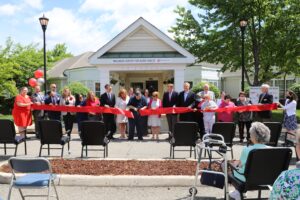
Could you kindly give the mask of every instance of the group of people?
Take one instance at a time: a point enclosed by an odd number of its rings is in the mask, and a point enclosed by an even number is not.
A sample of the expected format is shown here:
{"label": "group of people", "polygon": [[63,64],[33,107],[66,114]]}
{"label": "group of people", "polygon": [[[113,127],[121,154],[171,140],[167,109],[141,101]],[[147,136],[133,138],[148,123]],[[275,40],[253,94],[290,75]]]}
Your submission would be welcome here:
{"label": "group of people", "polygon": [[[24,135],[27,126],[32,124],[30,104],[46,105],[83,106],[93,106],[116,107],[123,110],[127,109],[132,112],[134,118],[130,118],[120,114],[116,115],[107,113],[76,113],[52,111],[34,110],[32,112],[34,118],[37,137],[39,133],[38,121],[47,118],[57,120],[63,120],[66,129],[71,133],[73,128],[73,123],[77,121],[79,133],[81,130],[81,122],[87,120],[92,120],[103,121],[109,138],[113,139],[118,126],[120,137],[124,139],[128,129],[128,140],[133,140],[136,132],[139,140],[143,140],[143,136],[148,133],[148,127],[151,127],[152,139],[159,139],[159,136],[161,124],[160,115],[141,116],[139,110],[175,107],[185,107],[193,109],[195,112],[191,112],[179,114],[167,114],[168,127],[170,132],[174,132],[175,123],[178,121],[192,121],[198,123],[201,137],[206,133],[211,133],[214,122],[234,122],[234,112],[228,111],[218,112],[217,115],[213,112],[196,112],[197,111],[213,110],[219,108],[229,108],[237,106],[245,106],[253,104],[244,92],[240,92],[236,103],[232,103],[230,95],[222,91],[219,99],[216,99],[214,92],[209,90],[209,85],[205,84],[202,91],[196,94],[190,90],[190,84],[186,81],[183,86],[183,91],[179,92],[175,91],[173,84],[168,84],[167,89],[161,100],[158,92],[154,90],[151,94],[147,89],[143,92],[139,89],[130,88],[128,93],[124,88],[120,89],[117,98],[112,91],[112,87],[109,83],[105,85],[105,91],[99,98],[95,96],[94,91],[89,91],[86,98],[81,94],[72,95],[70,89],[64,88],[61,96],[58,92],[55,84],[50,84],[50,91],[45,95],[41,93],[40,86],[36,86],[32,95],[28,96],[28,88],[24,87],[20,89],[20,94],[16,97],[13,111],[13,115],[15,123],[19,128],[20,135]],[[285,110],[284,119],[284,125],[289,133],[294,134],[297,128],[296,114],[297,96],[291,91],[287,91],[286,96],[287,99],[284,105],[278,104]],[[237,112],[240,142],[244,142],[244,130],[246,127],[246,139],[250,140],[250,127],[253,120],[253,112]],[[261,87],[261,93],[259,96],[259,104],[269,104],[273,103],[273,97],[268,91],[270,86],[264,83]],[[256,113],[260,122],[271,121],[271,111],[262,111]],[[129,124],[129,129],[126,128]]]}
{"label": "group of people", "polygon": [[[236,103],[232,103],[230,95],[221,92],[220,99],[216,99],[214,92],[209,90],[209,85],[205,84],[202,91],[196,94],[190,90],[190,84],[186,82],[183,87],[183,91],[179,93],[174,90],[173,84],[168,84],[167,89],[161,100],[157,91],[151,93],[146,89],[143,95],[141,90],[130,88],[128,94],[125,89],[121,89],[116,97],[110,84],[105,85],[105,91],[100,98],[96,97],[93,91],[89,91],[86,98],[81,94],[72,95],[70,89],[66,88],[63,91],[61,96],[57,93],[55,84],[50,84],[50,90],[47,95],[43,95],[40,90],[40,86],[35,86],[33,95],[27,96],[28,88],[25,87],[21,88],[20,93],[15,99],[13,114],[15,124],[18,126],[21,136],[25,136],[26,127],[32,124],[31,116],[33,115],[35,122],[37,137],[39,133],[38,121],[47,118],[57,120],[63,120],[66,129],[71,133],[73,127],[73,123],[77,120],[79,132],[81,131],[80,122],[87,120],[103,121],[108,135],[111,140],[119,125],[120,138],[126,138],[127,124],[129,125],[128,140],[133,140],[135,135],[136,129],[138,139],[143,141],[143,137],[150,126],[153,139],[158,139],[161,125],[160,115],[141,116],[139,111],[145,109],[150,109],[154,110],[159,108],[178,107],[185,107],[192,108],[195,112],[191,112],[179,114],[166,114],[170,133],[174,131],[176,121],[193,121],[199,123],[199,130],[202,136],[206,133],[211,133],[213,124],[217,121],[220,122],[234,122],[233,112],[217,112],[217,118],[214,112],[196,112],[197,111],[213,110],[219,108],[226,108],[251,105],[252,103],[246,96],[245,92],[240,92]],[[233,164],[237,166],[241,174],[234,172],[234,176],[244,182],[246,178],[241,175],[244,171],[249,152],[254,149],[268,147],[264,144],[270,140],[270,131],[262,122],[271,121],[271,111],[262,111],[257,113],[260,122],[253,122],[253,112],[238,112],[239,137],[241,142],[244,140],[244,129],[246,128],[246,137],[253,145],[244,148],[241,154],[241,159]],[[123,110],[127,109],[132,112],[134,118],[129,118],[121,114],[116,115],[105,113],[76,113],[35,110],[31,111],[31,104],[43,105],[41,104],[52,105],[77,106],[93,106],[116,107]],[[282,173],[275,182],[271,196],[277,199],[282,199],[292,197],[296,197],[300,192],[299,177],[300,179],[300,170],[297,168]],[[297,126],[296,112],[297,102],[297,97],[293,91],[287,91],[285,105],[277,104],[284,109],[284,126],[289,133],[296,136]],[[261,87],[258,104],[269,104],[273,103],[273,97],[268,91],[270,87],[265,83]],[[237,189],[229,194],[233,199],[240,199],[241,195]],[[296,145],[297,155],[300,155],[300,134],[298,133],[296,141]]]}

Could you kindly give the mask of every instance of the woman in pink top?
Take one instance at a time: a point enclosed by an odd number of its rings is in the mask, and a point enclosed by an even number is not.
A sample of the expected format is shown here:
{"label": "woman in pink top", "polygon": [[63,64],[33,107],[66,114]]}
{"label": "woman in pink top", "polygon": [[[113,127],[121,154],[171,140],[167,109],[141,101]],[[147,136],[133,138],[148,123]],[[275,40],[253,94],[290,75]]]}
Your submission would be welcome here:
{"label": "woman in pink top", "polygon": [[[86,106],[91,106],[95,107],[100,106],[100,101],[95,95],[93,91],[89,91],[87,95],[86,104]],[[88,120],[91,121],[100,121],[102,119],[101,114],[92,112],[88,113]]]}
{"label": "woman in pink top", "polygon": [[[225,111],[227,112],[219,112],[218,115],[218,122],[233,122],[233,114],[235,113],[228,111],[229,112]],[[231,99],[230,95],[226,95],[225,94],[224,99],[219,106],[219,108],[230,108],[235,107],[235,105],[231,100]]]}

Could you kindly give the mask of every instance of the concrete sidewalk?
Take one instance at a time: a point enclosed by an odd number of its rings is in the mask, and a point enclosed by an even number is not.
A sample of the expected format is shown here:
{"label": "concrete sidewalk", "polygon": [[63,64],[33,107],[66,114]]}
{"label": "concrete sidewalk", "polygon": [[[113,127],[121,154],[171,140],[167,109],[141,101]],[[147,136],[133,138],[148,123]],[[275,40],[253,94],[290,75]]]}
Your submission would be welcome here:
{"label": "concrete sidewalk", "polygon": [[[189,187],[69,187],[59,186],[58,188],[57,186],[59,198],[62,200],[190,200],[189,191]],[[220,189],[209,187],[202,187],[198,189],[198,193],[195,200],[209,200],[224,199],[224,191]],[[0,197],[6,199],[7,197],[9,186],[0,184]],[[24,190],[24,194],[46,194],[48,190]],[[17,189],[13,189],[12,196],[12,200],[20,200],[21,198],[19,193]],[[257,192],[248,192],[247,195],[248,198],[257,199]],[[269,192],[264,190],[262,193],[262,197],[269,197]],[[55,194],[53,188],[51,194]],[[229,190],[234,190],[231,186]]]}

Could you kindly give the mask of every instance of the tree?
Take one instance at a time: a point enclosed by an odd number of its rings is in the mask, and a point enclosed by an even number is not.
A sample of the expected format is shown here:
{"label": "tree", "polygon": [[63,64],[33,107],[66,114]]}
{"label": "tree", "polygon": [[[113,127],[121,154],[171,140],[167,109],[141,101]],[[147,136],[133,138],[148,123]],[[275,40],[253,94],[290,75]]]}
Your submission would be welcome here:
{"label": "tree", "polygon": [[[17,88],[23,87],[28,85],[28,79],[33,77],[33,72],[38,69],[43,67],[43,50],[38,48],[38,44],[23,45],[19,43],[14,43],[12,39],[8,38],[6,41],[5,45],[0,47],[0,96],[14,96],[17,92]],[[53,49],[47,51],[48,58],[47,69],[50,69],[53,64],[54,63],[63,58],[73,56],[69,53],[67,53],[67,49],[65,44],[57,44]]]}
{"label": "tree", "polygon": [[58,61],[68,57],[72,57],[72,54],[67,52],[67,47],[65,43],[61,44],[56,44],[53,49],[47,52],[47,59],[49,68],[50,68]]}
{"label": "tree", "polygon": [[296,0],[284,0],[280,1],[268,0],[199,0],[189,0],[189,3],[197,9],[197,15],[191,11],[179,6],[175,11],[180,16],[176,20],[176,25],[170,28],[170,32],[173,33],[176,41],[196,56],[199,61],[205,61],[213,63],[220,63],[224,64],[222,71],[230,70],[235,71],[241,67],[241,40],[239,22],[240,18],[248,18],[248,24],[245,37],[245,61],[246,71],[245,75],[247,82],[250,86],[259,85],[272,79],[280,76],[285,73],[299,73],[300,62],[299,61],[300,48],[299,44],[300,28],[300,3]]}
{"label": "tree", "polygon": [[[69,88],[73,95],[74,94],[81,94],[85,96],[86,96],[89,91],[89,89],[84,85],[80,82],[71,82],[71,83],[65,86],[64,88]],[[62,94],[63,89],[60,91]]]}

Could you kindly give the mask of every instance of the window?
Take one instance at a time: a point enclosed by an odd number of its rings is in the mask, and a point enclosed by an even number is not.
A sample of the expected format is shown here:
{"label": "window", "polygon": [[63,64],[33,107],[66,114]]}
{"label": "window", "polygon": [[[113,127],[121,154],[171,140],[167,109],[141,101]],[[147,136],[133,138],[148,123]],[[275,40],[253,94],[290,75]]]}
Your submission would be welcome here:
{"label": "window", "polygon": [[95,94],[98,98],[99,96],[100,98],[101,92],[100,82],[95,82],[95,88],[94,92],[95,90]]}

